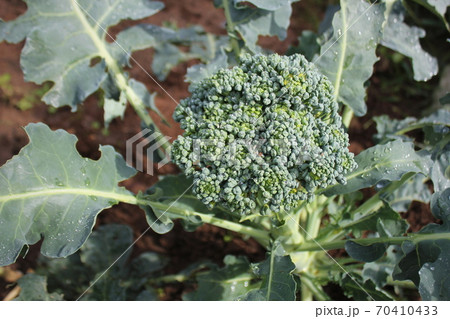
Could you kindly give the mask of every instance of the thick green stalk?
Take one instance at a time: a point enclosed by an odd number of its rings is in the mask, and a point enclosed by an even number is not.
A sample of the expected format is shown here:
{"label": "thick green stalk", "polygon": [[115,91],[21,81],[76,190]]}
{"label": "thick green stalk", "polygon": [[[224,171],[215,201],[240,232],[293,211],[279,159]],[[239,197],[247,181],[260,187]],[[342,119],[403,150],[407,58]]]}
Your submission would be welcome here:
{"label": "thick green stalk", "polygon": [[[311,277],[305,274],[303,274],[299,277],[301,277],[302,299],[304,301],[308,300],[312,300],[312,296],[314,296],[317,301],[329,301],[330,299],[328,295],[323,291],[321,286],[316,285],[313,281]],[[306,289],[304,291],[303,287],[307,288],[307,292]],[[307,295],[305,296],[302,294],[306,293]]]}
{"label": "thick green stalk", "polygon": [[350,124],[354,114],[352,109],[350,107],[346,106],[345,105],[343,113],[342,118],[343,123],[346,128],[349,128]]}
{"label": "thick green stalk", "polygon": [[237,39],[236,36],[235,26],[231,16],[230,7],[230,1],[228,0],[222,0],[222,4],[224,8],[225,15],[226,21],[226,28],[228,35],[230,39],[230,43],[234,53],[237,61],[239,62],[240,58],[240,47]]}
{"label": "thick green stalk", "polygon": [[200,218],[203,222],[211,224],[216,226],[222,228],[246,235],[253,237],[265,246],[269,245],[269,240],[270,240],[268,232],[261,230],[248,226],[222,219],[209,215],[172,206],[172,204],[165,204],[160,202],[156,202],[145,200],[139,200],[138,204],[143,205],[148,205],[152,207],[159,210],[166,211],[166,214],[178,217],[191,217],[195,216]]}

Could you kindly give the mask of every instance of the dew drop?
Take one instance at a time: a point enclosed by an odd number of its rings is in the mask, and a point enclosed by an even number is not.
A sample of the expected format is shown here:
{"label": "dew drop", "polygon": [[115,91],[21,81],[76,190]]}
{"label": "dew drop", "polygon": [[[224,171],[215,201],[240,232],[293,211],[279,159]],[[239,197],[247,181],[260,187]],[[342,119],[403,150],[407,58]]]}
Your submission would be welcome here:
{"label": "dew drop", "polygon": [[55,185],[61,187],[65,186],[64,185],[64,183],[60,180],[57,178],[55,178]]}
{"label": "dew drop", "polygon": [[86,178],[84,182],[84,183],[86,187],[90,186],[91,183],[89,178]]}
{"label": "dew drop", "polygon": [[97,201],[98,198],[95,196],[91,195],[89,196],[92,200]]}

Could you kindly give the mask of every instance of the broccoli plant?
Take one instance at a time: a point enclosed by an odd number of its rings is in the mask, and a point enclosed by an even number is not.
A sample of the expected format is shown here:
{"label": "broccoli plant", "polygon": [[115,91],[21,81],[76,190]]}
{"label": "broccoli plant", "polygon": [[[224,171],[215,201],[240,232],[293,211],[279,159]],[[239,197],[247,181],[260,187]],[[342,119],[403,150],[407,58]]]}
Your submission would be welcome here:
{"label": "broccoli plant", "polygon": [[[17,299],[155,300],[159,288],[171,282],[196,283],[195,288],[182,296],[186,300],[330,300],[329,284],[339,285],[343,295],[354,300],[403,300],[407,290],[417,290],[423,300],[449,300],[450,281],[446,271],[450,264],[450,147],[448,94],[441,98],[441,106],[430,110],[426,116],[396,120],[383,115],[372,119],[376,126],[375,144],[355,156],[348,150],[352,137],[348,132],[351,120],[367,113],[366,96],[378,48],[383,46],[411,59],[411,78],[424,82],[439,73],[439,65],[448,62],[448,54],[438,52],[435,58],[420,46],[426,30],[404,22],[426,13],[436,28],[447,35],[446,1],[344,0],[327,12],[318,32],[304,30],[297,45],[288,49],[289,55],[280,55],[258,45],[260,34],[285,38],[295,0],[216,0],[213,4],[224,13],[227,35],[210,34],[199,27],[171,28],[142,23],[121,30],[110,44],[107,29],[125,19],[140,19],[164,9],[161,2],[143,0],[123,1],[53,0],[39,2],[27,1],[28,13],[10,22],[0,21],[0,40],[16,42],[26,39],[20,62],[27,79],[37,83],[54,82],[44,101],[54,106],[70,105],[73,110],[89,95],[100,89],[104,97],[105,125],[115,116],[122,116],[127,100],[140,116],[146,129],[158,130],[147,109],[158,110],[144,84],[133,80],[125,70],[133,51],[153,47],[153,72],[162,81],[176,64],[196,58],[198,63],[187,69],[186,80],[190,82],[189,96],[178,103],[173,115],[185,132],[171,145],[164,146],[183,173],[161,177],[157,183],[136,194],[120,184],[137,173],[112,146],[100,146],[101,156],[97,161],[81,156],[75,146],[78,138],[63,130],[52,130],[44,123],[32,123],[24,127],[30,142],[0,169],[0,265],[14,264],[24,248],[41,240],[41,254],[60,260],[40,259],[37,275],[26,275],[18,283],[23,290]],[[101,226],[91,236],[98,213],[119,203],[133,204],[143,210],[150,229],[162,235],[172,230],[176,219],[189,232],[206,223],[231,231],[245,239],[252,237],[267,251],[265,260],[251,263],[246,256],[224,255],[223,266],[202,260],[177,274],[164,274],[165,258],[149,251],[130,261],[131,238],[128,226]],[[436,221],[413,233],[400,213],[408,210],[412,200],[427,203]],[[68,268],[80,276],[64,279]]]}

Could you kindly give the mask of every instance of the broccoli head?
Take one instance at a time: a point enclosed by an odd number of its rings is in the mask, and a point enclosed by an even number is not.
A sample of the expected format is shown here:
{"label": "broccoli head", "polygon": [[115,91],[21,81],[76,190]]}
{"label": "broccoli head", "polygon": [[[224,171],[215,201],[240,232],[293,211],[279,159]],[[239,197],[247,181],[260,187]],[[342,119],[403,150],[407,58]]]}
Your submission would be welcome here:
{"label": "broccoli head", "polygon": [[209,208],[219,203],[232,211],[245,215],[255,211],[263,213],[269,210],[277,212],[287,211],[301,200],[311,199],[315,190],[333,184],[346,182],[344,175],[356,166],[352,154],[348,150],[348,136],[344,131],[337,104],[333,98],[333,88],[329,80],[301,55],[283,56],[275,54],[268,56],[260,55],[243,57],[239,66],[229,69],[222,69],[212,76],[195,84],[190,88],[191,96],[181,101],[175,110],[174,117],[185,131],[174,143],[172,149],[172,160],[189,176],[193,176],[195,193]]}

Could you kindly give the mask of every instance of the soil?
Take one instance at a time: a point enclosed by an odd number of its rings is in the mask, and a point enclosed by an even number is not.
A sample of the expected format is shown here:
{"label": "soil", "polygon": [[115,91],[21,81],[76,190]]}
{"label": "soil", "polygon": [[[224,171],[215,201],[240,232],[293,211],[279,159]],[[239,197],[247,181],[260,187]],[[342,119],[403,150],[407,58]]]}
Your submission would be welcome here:
{"label": "soil", "polygon": [[[98,145],[112,145],[120,154],[125,155],[125,141],[140,131],[139,119],[132,109],[128,108],[123,120],[114,120],[107,132],[103,131],[103,112],[95,94],[87,99],[74,114],[68,107],[53,109],[38,101],[30,110],[22,111],[15,106],[21,98],[35,92],[40,86],[25,81],[20,66],[20,53],[24,43],[10,44],[3,42],[0,46],[0,74],[10,74],[13,93],[6,94],[0,87],[0,166],[20,150],[29,141],[22,127],[31,122],[44,122],[53,129],[64,129],[78,137],[77,148],[81,155],[95,159],[99,157]],[[159,235],[151,231],[147,232],[136,244],[133,251],[135,255],[145,251],[154,251],[168,256],[171,260],[166,273],[176,273],[195,261],[208,259],[221,264],[226,254],[245,255],[253,262],[263,260],[265,253],[264,249],[255,241],[251,239],[246,240],[225,230],[205,224],[194,232],[187,232],[177,223],[174,230],[164,235]],[[215,9],[210,0],[164,0],[166,8],[161,12],[149,18],[134,22],[127,21],[109,30],[114,34],[126,26],[142,22],[160,25],[166,21],[174,22],[180,27],[196,24],[202,25],[207,31],[223,35],[225,20],[222,10]],[[403,105],[394,105],[378,98],[383,92],[377,72],[383,72],[389,62],[382,59],[376,66],[376,71],[368,95],[367,101],[369,112],[365,117],[353,119],[350,127],[351,151],[357,153],[372,145],[372,136],[374,128],[371,118],[375,115],[388,114],[394,117],[402,117],[408,115],[418,115],[415,110],[410,108],[408,102]],[[156,104],[170,123],[170,127],[163,125],[159,125],[164,134],[175,138],[182,132],[178,124],[171,119],[171,115],[178,101],[188,96],[188,85],[183,81],[188,63],[179,64],[160,85],[171,94],[171,98],[133,62],[129,70],[131,77],[145,83],[151,92],[157,92]],[[305,0],[295,4],[291,26],[286,40],[282,41],[272,37],[261,37],[262,46],[269,47],[279,53],[285,52],[290,45],[296,45],[298,35],[305,29],[317,30],[318,24],[322,19],[327,5],[337,1],[319,1]],[[100,214],[96,224],[117,223],[130,225],[134,231],[135,238],[142,234],[148,226],[143,213],[136,207],[124,204],[120,204]],[[133,192],[143,191],[156,182],[159,174],[171,174],[179,172],[175,166],[167,165],[153,176],[139,173],[132,179],[123,184]],[[419,229],[433,219],[427,206],[416,202],[406,215],[414,230]],[[8,22],[26,11],[26,4],[19,0],[0,0],[0,18]],[[39,244],[31,247],[25,258],[21,258],[7,269],[19,271],[23,273],[32,272],[36,265],[36,259],[39,254]],[[133,54],[134,59],[147,70],[151,69],[151,50],[143,50]],[[166,288],[164,300],[179,300],[184,289],[183,285],[171,285]],[[0,276],[0,301],[4,298],[14,286]],[[226,235],[231,235],[231,240],[225,240]]]}

